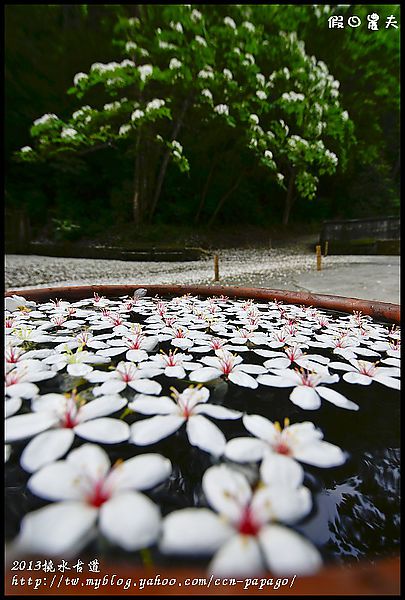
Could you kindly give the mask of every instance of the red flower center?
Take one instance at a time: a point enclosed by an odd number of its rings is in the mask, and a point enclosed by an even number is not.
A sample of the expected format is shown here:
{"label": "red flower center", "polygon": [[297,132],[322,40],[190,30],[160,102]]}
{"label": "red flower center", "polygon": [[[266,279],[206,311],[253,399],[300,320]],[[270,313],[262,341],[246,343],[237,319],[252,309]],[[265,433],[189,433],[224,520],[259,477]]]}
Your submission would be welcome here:
{"label": "red flower center", "polygon": [[240,534],[256,536],[260,528],[256,522],[254,521],[252,513],[249,506],[244,509],[244,511],[238,528]]}
{"label": "red flower center", "polygon": [[91,494],[87,499],[87,502],[92,506],[99,508],[103,504],[110,498],[110,494],[106,492],[103,488],[104,480],[100,480],[102,481],[97,482],[94,487]]}
{"label": "red flower center", "polygon": [[285,443],[281,442],[274,448],[277,453],[285,455],[290,455],[290,449]]}

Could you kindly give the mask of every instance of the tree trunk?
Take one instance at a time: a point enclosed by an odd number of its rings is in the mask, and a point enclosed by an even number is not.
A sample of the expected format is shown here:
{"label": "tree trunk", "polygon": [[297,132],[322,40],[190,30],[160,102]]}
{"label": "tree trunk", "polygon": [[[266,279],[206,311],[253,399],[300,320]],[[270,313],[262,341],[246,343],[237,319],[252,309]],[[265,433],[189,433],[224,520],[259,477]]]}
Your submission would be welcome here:
{"label": "tree trunk", "polygon": [[294,169],[291,173],[289,181],[286,199],[284,209],[282,220],[282,224],[287,226],[291,210],[294,200],[294,195],[295,173]]}
{"label": "tree trunk", "polygon": [[[169,161],[171,152],[166,148],[157,179],[155,190],[149,214],[149,222],[151,222],[153,218],[160,196]],[[175,140],[183,124],[184,117],[191,100],[191,94],[189,94],[183,103],[180,113],[176,121],[172,132],[171,141]]]}
{"label": "tree trunk", "polygon": [[214,171],[218,161],[216,156],[215,156],[210,168],[210,170],[203,189],[201,196],[200,201],[197,212],[194,219],[195,224],[199,223],[202,211],[210,185]]}
{"label": "tree trunk", "polygon": [[212,226],[218,214],[222,208],[226,201],[232,193],[236,190],[240,183],[242,179],[246,174],[246,172],[242,172],[237,179],[233,185],[221,198],[217,205],[215,210],[208,223],[208,227]]}

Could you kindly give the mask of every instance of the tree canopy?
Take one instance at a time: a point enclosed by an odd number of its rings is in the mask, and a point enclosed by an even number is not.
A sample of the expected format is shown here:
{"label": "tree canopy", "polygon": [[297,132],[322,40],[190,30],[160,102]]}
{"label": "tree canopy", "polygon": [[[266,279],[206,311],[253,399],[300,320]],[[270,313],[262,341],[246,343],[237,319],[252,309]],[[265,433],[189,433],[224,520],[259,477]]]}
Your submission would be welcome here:
{"label": "tree canopy", "polygon": [[[198,223],[232,222],[237,213],[253,222],[287,222],[296,215],[301,218],[361,215],[365,208],[385,214],[396,211],[398,200],[398,137],[399,35],[397,29],[368,30],[366,16],[375,10],[382,20],[397,11],[395,6],[243,5],[156,5],[56,6],[7,6],[6,37],[6,80],[11,124],[20,110],[31,121],[31,141],[19,126],[17,139],[23,141],[9,172],[8,189],[11,204],[23,205],[35,221],[38,204],[50,208],[54,217],[67,217],[81,223],[94,210],[96,218],[132,219],[135,225],[170,220]],[[329,30],[326,20],[330,14],[359,15],[364,24],[355,30]],[[31,10],[34,17],[19,47],[12,33]],[[46,54],[49,47],[40,34],[45,26],[54,34],[55,50],[51,60]],[[16,150],[10,131],[5,134],[9,156]],[[92,40],[82,53],[74,47],[84,38]],[[25,73],[22,54],[30,55],[31,72]],[[12,65],[19,64],[20,76],[18,82]],[[370,172],[378,182],[377,190],[370,183]],[[28,93],[34,94],[35,102],[28,107]],[[61,28],[65,35],[55,40]],[[42,42],[35,44],[36,34]]]}

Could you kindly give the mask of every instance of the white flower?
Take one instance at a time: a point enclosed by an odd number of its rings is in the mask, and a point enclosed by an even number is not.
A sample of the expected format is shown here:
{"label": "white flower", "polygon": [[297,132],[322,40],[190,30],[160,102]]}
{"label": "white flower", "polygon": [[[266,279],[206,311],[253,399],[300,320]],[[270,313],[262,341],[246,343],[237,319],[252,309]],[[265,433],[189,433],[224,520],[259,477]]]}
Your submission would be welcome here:
{"label": "white flower", "polygon": [[218,427],[209,421],[206,416],[218,419],[236,419],[241,417],[242,413],[220,406],[207,403],[209,392],[207,388],[192,386],[180,393],[173,388],[173,400],[166,396],[157,398],[140,395],[127,405],[130,409],[145,415],[157,415],[151,418],[137,422],[131,426],[130,441],[138,445],[146,445],[153,444],[177,431],[185,422],[187,434],[190,444],[210,453],[216,455],[222,454],[225,448],[226,441],[225,437]]}
{"label": "white flower", "polygon": [[223,72],[224,77],[229,80],[232,80],[233,78],[232,72],[228,69],[224,69]]}
{"label": "white flower", "polygon": [[255,114],[250,114],[249,119],[251,121],[257,125],[258,123],[259,125],[259,117]]}
{"label": "white flower", "polygon": [[349,115],[347,111],[343,111],[341,115],[341,117],[343,121],[347,121],[349,119]]}
{"label": "white flower", "polygon": [[259,575],[267,569],[276,575],[309,574],[315,572],[322,564],[321,556],[313,545],[291,529],[274,523],[278,521],[291,524],[308,514],[312,505],[310,491],[302,485],[303,472],[299,465],[287,457],[274,456],[266,471],[261,469],[261,476],[266,485],[253,492],[246,477],[225,465],[210,467],[203,476],[203,489],[208,502],[214,510],[203,508],[189,508],[172,512],[163,521],[163,535],[159,547],[162,552],[170,554],[215,554],[208,571],[220,577],[250,577]]}
{"label": "white flower", "polygon": [[213,110],[219,114],[220,115],[224,115],[222,114],[229,115],[229,108],[227,105],[223,104],[218,104],[220,105],[216,105]]}
{"label": "white flower", "polygon": [[358,410],[359,407],[337,391],[331,389],[324,386],[325,383],[335,383],[339,380],[339,376],[335,375],[331,375],[327,369],[319,367],[318,372],[309,372],[302,369],[301,371],[288,369],[275,370],[275,375],[259,375],[257,380],[260,384],[278,387],[292,387],[294,388],[289,397],[293,403],[305,410],[316,410],[320,408],[322,398],[339,407],[351,410]]}
{"label": "white flower", "polygon": [[388,387],[399,390],[400,388],[400,370],[395,367],[378,367],[376,363],[372,363],[368,361],[355,359],[349,359],[350,364],[338,362],[330,362],[328,367],[345,371],[343,379],[349,383],[364,385],[370,385],[372,381],[376,381]]}
{"label": "white flower", "polygon": [[248,31],[252,33],[255,32],[255,27],[251,22],[245,21],[242,24],[242,26],[246,28]]}
{"label": "white flower", "polygon": [[259,90],[257,91],[256,92],[256,96],[261,100],[265,100],[267,99],[267,95],[264,91],[260,90]]}
{"label": "white flower", "polygon": [[25,448],[21,456],[21,465],[27,472],[33,472],[47,464],[61,457],[69,450],[73,443],[76,435],[88,440],[107,444],[118,443],[128,440],[129,434],[129,428],[128,424],[118,419],[105,417],[123,408],[127,403],[126,399],[116,396],[104,396],[84,404],[74,390],[71,394],[64,395],[51,393],[36,397],[32,402],[32,413],[21,414],[9,418],[6,423],[6,441],[12,442],[29,438],[33,438]]}
{"label": "white flower", "polygon": [[146,105],[146,112],[148,112],[154,110],[158,110],[161,108],[165,105],[165,101],[162,99],[155,99],[151,101]]}
{"label": "white flower", "polygon": [[206,88],[201,91],[201,95],[207,98],[212,101],[213,100],[213,96],[210,90]]}
{"label": "white flower", "polygon": [[207,47],[207,43],[206,40],[202,36],[196,35],[195,38],[196,42],[205,47]]}
{"label": "white flower", "polygon": [[134,62],[133,61],[128,59],[124,59],[121,63],[121,67],[125,68],[127,67],[131,67],[131,68],[136,66]]}
{"label": "white flower", "polygon": [[41,364],[39,368],[37,368],[37,361],[22,361],[20,364],[8,370],[5,375],[5,392],[6,396],[22,398],[32,398],[39,392],[38,387],[33,382],[43,381],[44,380],[53,378],[56,374],[56,372],[48,367]]}
{"label": "white flower", "polygon": [[258,365],[242,364],[242,359],[241,357],[226,350],[216,350],[216,357],[203,357],[200,361],[209,366],[195,370],[190,374],[190,378],[194,381],[202,383],[213,380],[222,376],[229,380],[237,385],[254,389],[258,387],[257,381],[247,373],[257,374],[261,374],[265,372],[265,368]]}
{"label": "white flower", "polygon": [[23,153],[27,153],[32,152],[32,148],[29,146],[26,146],[22,147],[20,151]]}
{"label": "white flower", "polygon": [[74,77],[73,81],[75,86],[79,86],[77,85],[81,82],[79,81],[84,81],[88,79],[88,75],[82,72],[78,72]]}
{"label": "white flower", "polygon": [[200,19],[201,21],[202,16],[201,12],[196,9],[193,9],[190,16],[193,22],[198,22]]}
{"label": "white flower", "polygon": [[244,55],[247,62],[251,65],[255,64],[255,60],[252,54],[248,53]]}
{"label": "white flower", "polygon": [[170,23],[170,27],[176,31],[180,33],[183,33],[183,28],[180,22],[176,22],[171,21]]}
{"label": "white flower", "polygon": [[34,121],[34,126],[46,124],[50,121],[55,120],[59,120],[59,118],[54,114],[49,114],[49,113],[44,115],[38,119]]}
{"label": "white flower", "polygon": [[181,153],[183,151],[183,147],[182,146],[178,141],[174,140],[172,142],[173,149],[174,148],[179,152]]}
{"label": "white flower", "polygon": [[171,70],[181,68],[182,64],[177,58],[172,58],[170,61],[169,65],[169,69]]}
{"label": "white flower", "polygon": [[231,17],[227,16],[224,19],[224,24],[231,28],[235,30],[236,28],[236,24],[234,20]]}
{"label": "white flower", "polygon": [[115,102],[105,104],[103,108],[107,111],[112,111],[117,110],[121,108],[121,104],[119,101],[115,101]]}
{"label": "white flower", "polygon": [[61,138],[71,139],[75,137],[77,135],[77,131],[75,129],[71,128],[63,128],[61,134]]}
{"label": "white flower", "polygon": [[141,109],[137,109],[132,113],[131,118],[132,119],[130,120],[135,121],[144,117],[145,114],[144,111],[140,110]]}
{"label": "white flower", "polygon": [[157,382],[149,380],[150,378],[160,373],[159,369],[143,368],[133,363],[129,362],[121,361],[114,370],[106,371],[99,370],[93,371],[85,375],[85,378],[92,383],[102,383],[102,386],[93,389],[94,395],[117,394],[123,391],[128,386],[138,392],[148,394],[159,394],[161,390],[161,385]]}
{"label": "white flower", "polygon": [[264,86],[266,81],[265,76],[263,74],[259,73],[257,74],[256,75],[256,79],[260,85]]}
{"label": "white flower", "polygon": [[90,365],[99,364],[105,364],[111,361],[110,359],[82,350],[80,346],[75,353],[67,348],[65,353],[55,353],[43,359],[43,363],[53,365],[57,371],[59,371],[66,367],[69,374],[73,376],[82,376],[91,372],[94,368]]}
{"label": "white flower", "polygon": [[95,535],[96,521],[104,537],[128,551],[138,550],[156,543],[160,529],[160,513],[158,507],[140,491],[151,488],[168,478],[171,472],[171,464],[169,460],[157,454],[139,455],[126,461],[118,462],[112,467],[106,452],[94,444],[85,444],[69,454],[66,460],[47,465],[29,479],[28,488],[33,493],[54,503],[26,515],[21,522],[20,532],[14,545],[16,553],[70,558],[78,554]]}
{"label": "white flower", "polygon": [[273,157],[273,155],[271,151],[270,150],[266,150],[264,154],[264,155],[266,159],[270,159],[270,161]]}
{"label": "white flower", "polygon": [[119,130],[119,135],[122,136],[126,135],[132,129],[131,125],[127,124],[125,124],[121,126]]}
{"label": "white flower", "polygon": [[280,183],[282,183],[284,180],[284,175],[280,173],[277,173],[277,178]]}
{"label": "white flower", "polygon": [[129,53],[130,53],[136,50],[137,48],[137,44],[134,42],[130,41],[126,43],[125,48],[126,52]]}
{"label": "white flower", "polygon": [[206,67],[205,68],[205,69],[200,70],[197,76],[203,79],[212,79],[214,78],[214,74],[211,69],[212,68]]}
{"label": "white flower", "polygon": [[289,420],[285,418],[285,426],[283,430],[278,422],[274,423],[260,415],[244,415],[243,420],[244,426],[254,437],[234,438],[227,443],[225,456],[231,460],[238,462],[247,462],[263,460],[267,455],[275,453],[290,457],[302,462],[319,467],[331,467],[342,465],[345,461],[345,455],[339,447],[322,440],[323,433],[310,422],[296,423],[289,426]]}
{"label": "white flower", "polygon": [[139,74],[142,81],[145,82],[147,78],[151,76],[153,72],[153,66],[149,64],[144,64],[146,65],[139,66],[138,69]]}
{"label": "white flower", "polygon": [[168,355],[162,351],[161,353],[151,357],[150,361],[141,363],[143,369],[149,368],[158,369],[160,373],[164,372],[167,377],[173,377],[181,379],[185,377],[186,373],[185,369],[190,370],[197,369],[200,365],[197,363],[191,362],[192,356],[182,353],[177,353],[177,348],[173,353],[170,349]]}

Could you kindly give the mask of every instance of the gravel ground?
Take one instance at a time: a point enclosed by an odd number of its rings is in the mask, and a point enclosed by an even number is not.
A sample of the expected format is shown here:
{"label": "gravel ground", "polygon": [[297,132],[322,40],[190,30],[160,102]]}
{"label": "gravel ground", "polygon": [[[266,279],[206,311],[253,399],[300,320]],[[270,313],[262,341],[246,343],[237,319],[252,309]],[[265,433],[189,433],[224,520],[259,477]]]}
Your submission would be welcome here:
{"label": "gravel ground", "polygon": [[[220,285],[252,286],[328,293],[398,303],[399,299],[399,257],[349,256],[328,256],[322,260],[322,272],[316,272],[316,256],[298,243],[292,246],[275,249],[229,249],[217,251],[219,258]],[[214,284],[213,258],[189,262],[139,262],[97,259],[60,258],[31,255],[6,255],[5,284],[7,289],[92,284],[163,284]],[[369,280],[370,287],[363,284]],[[375,284],[370,280],[370,272]]]}

